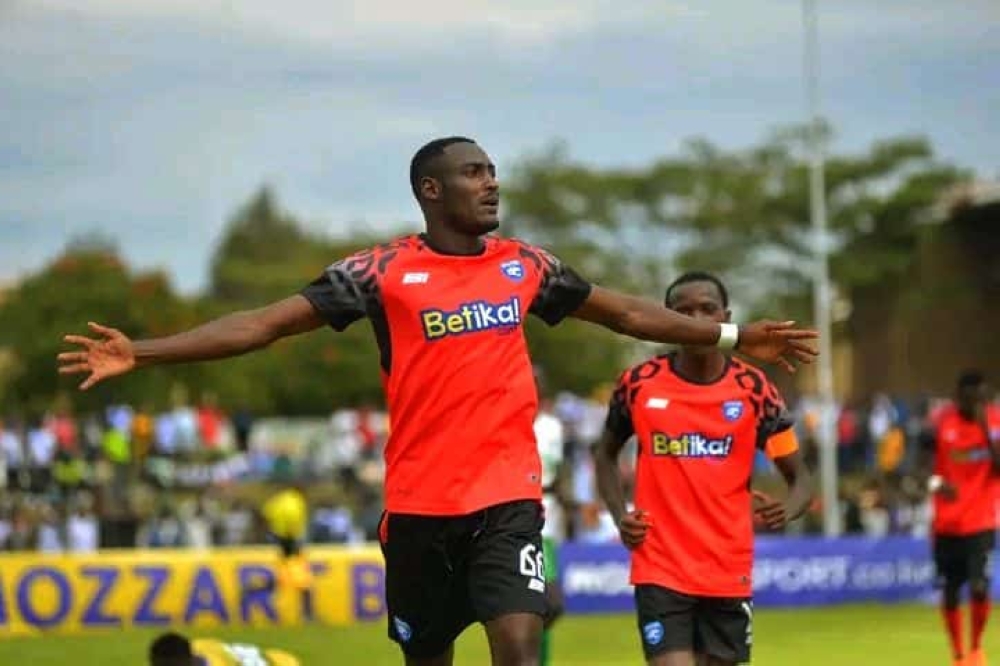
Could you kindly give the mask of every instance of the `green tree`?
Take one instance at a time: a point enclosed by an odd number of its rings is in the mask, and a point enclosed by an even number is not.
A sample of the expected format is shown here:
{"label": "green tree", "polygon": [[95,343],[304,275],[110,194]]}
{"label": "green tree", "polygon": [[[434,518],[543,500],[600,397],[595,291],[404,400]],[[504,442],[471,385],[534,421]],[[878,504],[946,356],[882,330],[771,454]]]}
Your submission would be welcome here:
{"label": "green tree", "polygon": [[[358,322],[342,335],[326,329],[280,342],[265,352],[213,364],[206,370],[208,382],[224,403],[245,405],[258,411],[288,414],[323,413],[338,405],[378,401],[381,394],[377,349],[366,322]],[[344,239],[333,239],[309,232],[296,218],[281,211],[276,196],[267,188],[262,188],[228,223],[213,258],[210,297],[203,303],[203,317],[207,319],[236,309],[258,307],[294,294],[318,276],[327,264],[379,241],[366,235],[357,235]]]}
{"label": "green tree", "polygon": [[[731,283],[743,310],[809,318],[809,267],[812,254],[812,238],[809,232],[808,172],[803,150],[805,131],[799,126],[774,131],[763,143],[742,150],[723,150],[703,138],[689,141],[680,155],[666,157],[644,167],[628,169],[592,169],[571,160],[563,146],[523,161],[506,193],[514,228],[528,238],[540,240],[601,283],[629,287],[658,298],[668,280],[682,270],[696,268],[719,272]],[[899,137],[877,142],[860,155],[832,155],[827,162],[826,190],[830,225],[837,246],[832,257],[832,275],[843,291],[906,274],[924,218],[944,189],[964,176],[960,170],[937,162],[925,138]]]}
{"label": "green tree", "polygon": [[231,306],[254,306],[282,298],[296,291],[319,274],[321,269],[331,261],[329,240],[308,232],[294,217],[281,211],[276,198],[270,188],[262,187],[228,222],[214,254],[211,266],[211,280],[208,297],[217,302]]}
{"label": "green tree", "polygon": [[[86,321],[109,321],[131,336],[159,335],[190,319],[191,307],[173,293],[165,276],[159,272],[132,276],[112,247],[73,241],[63,254],[42,271],[26,280],[10,294],[0,310],[0,318],[5,324],[0,330],[0,346],[11,350],[13,366],[6,389],[9,402],[20,409],[38,413],[48,408],[58,394],[73,392],[78,380],[62,378],[57,374],[55,356],[66,347],[60,338],[67,332],[87,333]],[[110,400],[123,399],[135,403],[149,401],[162,403],[163,389],[171,376],[193,381],[194,369],[169,374],[165,368],[156,368],[102,385],[73,399],[83,408],[100,408]]]}

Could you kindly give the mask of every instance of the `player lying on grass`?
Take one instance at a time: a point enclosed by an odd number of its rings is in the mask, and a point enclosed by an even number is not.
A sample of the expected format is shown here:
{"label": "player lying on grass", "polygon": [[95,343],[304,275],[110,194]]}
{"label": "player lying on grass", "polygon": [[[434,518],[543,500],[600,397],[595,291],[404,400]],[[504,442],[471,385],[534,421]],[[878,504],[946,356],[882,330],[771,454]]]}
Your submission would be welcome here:
{"label": "player lying on grass", "polygon": [[203,638],[192,641],[178,633],[168,632],[159,636],[151,643],[149,651],[149,666],[299,666],[299,661],[292,655],[283,651],[272,649],[266,649],[253,645],[237,643],[227,643],[212,639]]}

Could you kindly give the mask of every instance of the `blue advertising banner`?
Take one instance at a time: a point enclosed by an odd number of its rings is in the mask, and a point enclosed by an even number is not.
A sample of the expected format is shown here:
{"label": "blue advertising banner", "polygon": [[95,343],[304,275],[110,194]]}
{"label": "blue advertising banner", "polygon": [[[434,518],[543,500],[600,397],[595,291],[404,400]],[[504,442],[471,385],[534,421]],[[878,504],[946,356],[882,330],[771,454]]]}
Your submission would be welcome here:
{"label": "blue advertising banner", "polygon": [[[928,540],[909,537],[874,539],[856,537],[829,539],[817,537],[762,537],[757,539],[754,572],[754,605],[778,607],[864,602],[893,602],[928,600],[933,598],[934,569]],[[590,544],[566,543],[560,549],[560,572],[568,612],[586,613],[632,611],[632,589],[629,583],[629,560],[627,551],[619,544]],[[1000,562],[994,561],[993,596],[1000,599]]]}

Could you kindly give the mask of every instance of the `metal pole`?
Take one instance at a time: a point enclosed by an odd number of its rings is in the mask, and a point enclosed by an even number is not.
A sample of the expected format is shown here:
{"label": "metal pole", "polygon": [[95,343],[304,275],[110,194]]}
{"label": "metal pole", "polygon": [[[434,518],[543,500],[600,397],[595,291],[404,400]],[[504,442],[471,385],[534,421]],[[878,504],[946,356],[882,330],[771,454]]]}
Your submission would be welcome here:
{"label": "metal pole", "polygon": [[818,437],[824,532],[828,537],[841,534],[841,525],[838,496],[838,484],[835,400],[834,396],[831,333],[831,303],[832,299],[828,263],[830,249],[827,228],[827,214],[825,194],[824,153],[819,96],[819,69],[818,24],[815,0],[804,0],[803,9],[804,31],[804,75],[806,86],[809,128],[809,177],[810,211],[815,255],[814,260],[813,298],[815,326],[819,333],[817,369],[817,385],[820,401],[820,416],[818,426]]}

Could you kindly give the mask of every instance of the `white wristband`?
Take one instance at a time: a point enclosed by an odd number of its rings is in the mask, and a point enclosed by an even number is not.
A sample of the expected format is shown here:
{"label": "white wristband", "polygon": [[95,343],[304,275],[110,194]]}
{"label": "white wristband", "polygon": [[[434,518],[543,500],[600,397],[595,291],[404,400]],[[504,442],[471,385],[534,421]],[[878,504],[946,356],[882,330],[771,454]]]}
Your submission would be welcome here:
{"label": "white wristband", "polygon": [[731,323],[720,323],[720,335],[716,343],[719,348],[726,350],[731,350],[735,348],[739,340],[739,325]]}
{"label": "white wristband", "polygon": [[927,485],[928,491],[931,493],[935,493],[943,487],[944,481],[943,477],[937,475],[933,475],[928,478]]}

